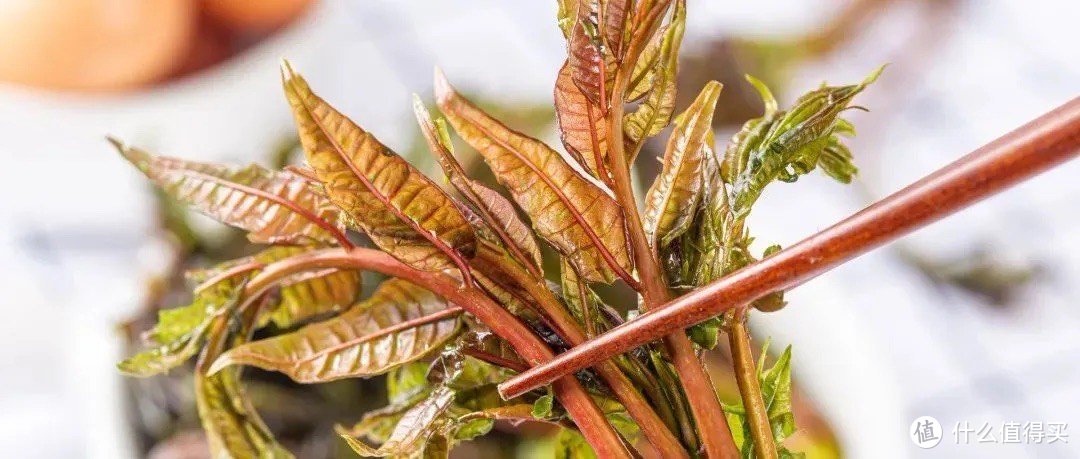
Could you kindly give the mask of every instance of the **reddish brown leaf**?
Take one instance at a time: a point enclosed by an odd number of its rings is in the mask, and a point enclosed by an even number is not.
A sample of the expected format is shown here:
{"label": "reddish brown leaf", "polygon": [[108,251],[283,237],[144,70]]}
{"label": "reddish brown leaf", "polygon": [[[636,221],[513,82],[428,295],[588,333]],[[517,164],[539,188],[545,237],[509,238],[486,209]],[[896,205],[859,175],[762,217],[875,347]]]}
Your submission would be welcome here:
{"label": "reddish brown leaf", "polygon": [[621,207],[598,186],[582,177],[556,152],[542,142],[512,130],[486,114],[456,92],[441,73],[437,71],[435,89],[438,104],[462,138],[481,153],[501,183],[509,189],[518,205],[528,213],[538,234],[550,243],[576,266],[583,277],[591,281],[611,282],[616,276],[633,281],[628,272],[632,270]]}
{"label": "reddish brown leaf", "polygon": [[599,35],[598,24],[599,5],[597,0],[581,0],[578,5],[576,14],[577,20],[571,33],[568,45],[568,60],[571,71],[572,80],[586,97],[594,104],[605,109],[607,105],[607,96],[606,91],[610,90],[612,80],[614,76],[614,59],[606,59],[602,44],[602,39]]}
{"label": "reddish brown leaf", "polygon": [[556,83],[554,95],[556,113],[563,143],[569,153],[589,172],[594,176],[605,182],[609,180],[607,170],[607,126],[602,111],[585,96],[573,81],[568,61],[561,67]]}
{"label": "reddish brown leaf", "polygon": [[451,144],[444,120],[440,119],[438,127],[431,119],[430,115],[419,99],[414,98],[414,112],[430,149],[434,153],[449,181],[479,212],[478,216],[495,235],[499,241],[507,248],[516,259],[538,277],[543,277],[541,272],[542,262],[540,250],[532,231],[518,216],[512,204],[499,193],[468,177],[464,169],[454,156]]}
{"label": "reddish brown leaf", "polygon": [[471,278],[463,257],[472,257],[476,246],[474,230],[453,199],[414,167],[312,92],[304,79],[288,70],[284,84],[287,97],[292,107],[307,160],[324,186],[330,199],[358,224],[380,248],[407,264],[425,271],[441,271],[456,267],[468,284]]}
{"label": "reddish brown leaf", "polygon": [[631,0],[603,0],[601,5],[603,18],[603,32],[604,40],[608,48],[617,61],[621,60],[625,38],[626,27]]}
{"label": "reddish brown leaf", "polygon": [[220,164],[191,161],[169,157],[152,155],[140,149],[125,145],[114,139],[110,139],[122,155],[173,198],[199,212],[224,223],[249,231],[248,237],[252,242],[271,244],[347,244],[340,219],[340,211],[323,198],[310,191],[306,180],[291,174],[275,172],[254,164],[241,168]]}

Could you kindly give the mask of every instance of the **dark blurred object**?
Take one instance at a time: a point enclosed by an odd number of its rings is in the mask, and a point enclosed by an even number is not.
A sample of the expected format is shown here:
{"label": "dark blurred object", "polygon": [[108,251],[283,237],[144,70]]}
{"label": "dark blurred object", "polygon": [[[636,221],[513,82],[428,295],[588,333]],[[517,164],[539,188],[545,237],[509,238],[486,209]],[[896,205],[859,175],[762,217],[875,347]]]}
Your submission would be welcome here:
{"label": "dark blurred object", "polygon": [[156,445],[146,456],[150,459],[209,459],[209,444],[204,433],[201,429],[194,429],[181,432]]}
{"label": "dark blurred object", "polygon": [[978,296],[995,306],[1007,306],[1012,304],[1020,291],[1043,272],[1042,266],[1027,260],[1011,260],[1001,255],[1001,251],[983,247],[955,259],[939,261],[911,250],[902,248],[898,251],[902,259],[932,281],[938,284],[953,286]]}
{"label": "dark blurred object", "polygon": [[184,76],[195,73],[200,70],[211,67],[226,60],[235,53],[239,51],[229,30],[206,19],[206,12],[200,12],[195,28],[196,32],[178,68],[173,72],[172,77]]}
{"label": "dark blurred object", "polygon": [[683,53],[680,62],[677,107],[688,106],[697,93],[695,88],[701,88],[708,80],[722,81],[725,85],[714,119],[714,127],[730,126],[761,115],[763,109],[760,97],[743,76],[749,74],[764,82],[779,96],[784,92],[786,83],[790,82],[793,70],[803,63],[819,59],[832,53],[849,41],[858,37],[867,24],[877,15],[885,11],[894,0],[852,0],[845,3],[830,20],[817,29],[806,34],[790,37],[751,38],[734,36],[720,37],[703,43]]}

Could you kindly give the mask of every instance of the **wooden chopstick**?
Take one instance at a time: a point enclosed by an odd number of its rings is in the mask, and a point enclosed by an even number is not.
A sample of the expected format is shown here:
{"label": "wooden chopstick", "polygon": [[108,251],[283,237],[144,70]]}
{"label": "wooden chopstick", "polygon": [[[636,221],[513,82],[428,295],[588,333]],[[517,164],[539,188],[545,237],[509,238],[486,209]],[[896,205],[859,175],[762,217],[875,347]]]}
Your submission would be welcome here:
{"label": "wooden chopstick", "polygon": [[555,359],[521,373],[498,386],[500,394],[508,399],[547,384],[562,376],[587,367],[715,316],[731,308],[746,304],[771,292],[796,286],[849,260],[1077,156],[1080,151],[1080,96],[1068,102],[836,224],[780,252],[713,282],[642,315],[561,354]]}

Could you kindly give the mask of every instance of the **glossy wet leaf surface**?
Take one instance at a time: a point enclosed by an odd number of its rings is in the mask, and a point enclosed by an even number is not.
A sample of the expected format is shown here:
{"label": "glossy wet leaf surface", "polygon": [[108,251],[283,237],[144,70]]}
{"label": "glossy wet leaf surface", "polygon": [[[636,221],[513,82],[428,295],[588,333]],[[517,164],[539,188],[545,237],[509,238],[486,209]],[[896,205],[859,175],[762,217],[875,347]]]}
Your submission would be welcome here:
{"label": "glossy wet leaf surface", "polygon": [[[623,121],[623,126],[628,142],[638,147],[646,138],[656,135],[667,126],[675,109],[676,91],[676,79],[678,68],[678,54],[685,28],[685,5],[681,1],[676,3],[674,17],[667,27],[657,50],[656,62],[652,69],[644,70],[640,77],[641,84],[632,86],[631,95],[639,97],[637,93],[647,94],[637,109],[627,115]],[[636,151],[636,147],[628,150],[632,152]]]}
{"label": "glossy wet leaf surface", "polygon": [[550,243],[576,266],[583,277],[591,281],[611,282],[616,274],[604,253],[610,254],[610,262],[629,272],[631,267],[621,210],[614,200],[598,186],[582,177],[556,152],[542,142],[510,129],[487,115],[458,94],[442,77],[437,76],[436,93],[440,107],[460,136],[482,154],[500,182],[510,190],[516,202],[529,215],[538,234]]}
{"label": "glossy wet leaf surface", "polygon": [[694,218],[703,191],[704,171],[703,165],[712,151],[712,121],[716,103],[722,86],[714,81],[707,84],[693,104],[677,118],[673,132],[670,137],[663,158],[663,168],[646,195],[643,225],[653,247],[665,246],[688,230]]}
{"label": "glossy wet leaf surface", "polygon": [[228,351],[215,362],[213,371],[232,365],[249,365],[272,371],[279,371],[302,383],[324,382],[347,377],[366,377],[383,373],[392,368],[417,359],[438,348],[458,332],[460,310],[432,293],[405,281],[395,279],[384,282],[370,298],[337,317],[306,326],[294,332],[242,345]]}
{"label": "glossy wet leaf surface", "polygon": [[475,236],[472,228],[451,198],[413,166],[315,94],[301,76],[289,73],[284,83],[286,94],[292,108],[307,160],[332,201],[347,213],[379,247],[405,263],[423,270],[440,271],[458,266],[455,256],[470,257],[475,249]]}
{"label": "glossy wet leaf surface", "polygon": [[585,96],[573,81],[568,62],[559,71],[554,92],[554,103],[562,141],[568,153],[572,156],[593,176],[603,180],[607,179],[604,175],[608,169],[607,162],[607,123],[601,108]]}
{"label": "glossy wet leaf surface", "polygon": [[339,230],[344,229],[338,218],[339,211],[326,200],[310,191],[306,181],[293,175],[270,170],[255,164],[240,168],[220,164],[191,161],[168,157],[152,155],[142,150],[113,141],[121,154],[174,199],[216,220],[249,231],[249,237],[253,242],[276,244],[333,244],[337,241],[332,233],[295,209],[299,209],[326,222]]}
{"label": "glossy wet leaf surface", "polygon": [[827,172],[842,181],[851,181],[850,153],[840,146],[837,136],[851,133],[850,124],[838,117],[841,112],[849,107],[854,97],[877,78],[882,69],[879,68],[859,84],[842,86],[826,86],[805,94],[786,112],[768,113],[745,131],[752,134],[744,135],[736,149],[738,153],[728,164],[738,164],[738,174],[728,173],[732,180],[732,211],[738,215],[744,215],[760,195],[764,187],[775,180],[792,181],[816,168],[823,151],[829,148]]}
{"label": "glossy wet leaf surface", "polygon": [[[357,271],[328,268],[296,274],[279,283],[280,301],[273,306],[267,318],[280,328],[287,328],[317,315],[344,310],[354,303],[361,288],[361,275]],[[302,249],[288,247],[276,247],[262,252],[253,258],[259,262],[269,263],[305,253]]]}
{"label": "glossy wet leaf surface", "polygon": [[414,451],[429,447],[428,443],[433,435],[438,435],[435,431],[440,427],[438,422],[454,400],[454,392],[447,388],[438,388],[429,396],[402,414],[400,419],[386,441],[377,447],[372,447],[348,434],[339,430],[339,434],[355,452],[364,456],[372,456],[381,457],[413,453]]}
{"label": "glossy wet leaf surface", "polygon": [[479,217],[495,235],[497,241],[507,247],[519,262],[531,267],[538,272],[542,265],[540,249],[532,230],[521,220],[512,204],[502,195],[479,182],[468,177],[464,169],[454,156],[448,130],[444,120],[433,121],[429,113],[417,97],[414,101],[414,110],[419,124],[431,151],[436,157],[449,182],[476,210]]}

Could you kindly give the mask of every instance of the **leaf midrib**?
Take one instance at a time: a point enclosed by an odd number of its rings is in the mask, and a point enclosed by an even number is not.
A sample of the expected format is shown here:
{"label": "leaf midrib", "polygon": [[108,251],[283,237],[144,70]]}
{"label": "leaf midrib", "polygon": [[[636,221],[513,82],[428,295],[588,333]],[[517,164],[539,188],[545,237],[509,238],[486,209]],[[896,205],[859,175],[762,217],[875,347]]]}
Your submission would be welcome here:
{"label": "leaf midrib", "polygon": [[[621,277],[630,278],[616,261],[589,224],[585,220],[578,210],[559,188],[555,186],[550,177],[539,169],[538,166],[506,143],[503,139],[499,138],[481,124],[469,117],[463,116],[468,119],[470,123],[503,149],[508,151],[526,165],[545,182],[556,195],[559,201],[570,210],[570,213],[582,228],[601,256]],[[577,174],[571,167],[570,174]],[[602,190],[596,189],[602,194]],[[553,155],[557,153],[552,151]],[[581,177],[575,177],[582,180]]]}

